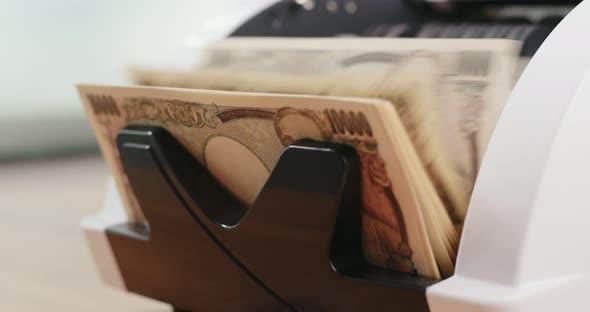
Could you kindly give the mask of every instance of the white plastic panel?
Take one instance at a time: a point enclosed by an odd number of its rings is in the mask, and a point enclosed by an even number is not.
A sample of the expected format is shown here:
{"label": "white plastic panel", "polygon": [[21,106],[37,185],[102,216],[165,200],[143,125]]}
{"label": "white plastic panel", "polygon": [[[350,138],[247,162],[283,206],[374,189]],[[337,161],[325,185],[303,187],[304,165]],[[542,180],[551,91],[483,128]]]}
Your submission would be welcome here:
{"label": "white plastic panel", "polygon": [[590,1],[585,1],[572,11],[554,31],[534,57],[519,81],[501,117],[484,159],[471,202],[460,246],[455,276],[428,289],[427,294],[432,311],[590,311],[590,303],[584,298],[588,283],[590,252],[586,247],[590,239],[590,186],[590,79],[587,75],[590,64]]}

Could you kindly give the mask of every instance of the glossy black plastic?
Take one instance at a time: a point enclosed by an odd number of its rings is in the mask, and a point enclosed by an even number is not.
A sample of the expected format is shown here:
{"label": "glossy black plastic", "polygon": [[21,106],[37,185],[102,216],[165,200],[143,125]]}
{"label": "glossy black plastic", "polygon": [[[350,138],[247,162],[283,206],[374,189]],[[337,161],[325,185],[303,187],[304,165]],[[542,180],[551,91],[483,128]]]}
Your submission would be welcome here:
{"label": "glossy black plastic", "polygon": [[[309,1],[314,7],[307,7],[299,4],[293,0],[281,0],[265,9],[238,27],[230,36],[274,36],[309,37],[323,37],[344,34],[352,34],[359,35],[371,25],[395,22],[412,22],[423,20],[428,12],[424,10],[410,10],[404,0],[360,0],[354,1],[354,11],[346,8],[346,3],[351,1],[337,0],[319,0]],[[328,3],[337,3],[336,9],[330,10]]]}
{"label": "glossy black plastic", "polygon": [[[504,0],[469,0],[451,1],[446,10],[437,10],[431,4],[438,1],[412,0],[319,0],[309,1],[314,6],[307,6],[292,0],[281,0],[263,10],[237,28],[230,36],[273,36],[296,37],[328,37],[346,34],[361,36],[378,36],[371,29],[379,28],[387,30],[388,26],[403,24],[409,28],[401,37],[414,37],[424,23],[435,22],[443,25],[469,23],[486,26],[491,29],[500,26],[515,27],[527,25],[537,25],[535,29],[523,39],[522,56],[533,56],[560,20],[559,15],[535,23],[524,17],[511,20],[500,20],[493,18],[484,13],[494,10],[482,10],[482,6],[520,5],[533,4],[573,5],[581,2],[577,0],[558,1],[554,0],[522,0],[518,1]],[[504,38],[508,33],[498,34],[489,38]],[[355,10],[350,10],[352,2]]]}
{"label": "glossy black plastic", "polygon": [[149,224],[121,224],[107,229],[107,236],[125,285],[129,291],[171,304],[180,309],[190,311],[295,311],[290,306],[262,284],[245,268],[238,263],[208,231],[206,227],[201,226],[186,208],[186,204],[171,185],[169,178],[162,170],[163,165],[151,141],[158,131],[136,131],[127,128],[118,136],[118,147],[123,167],[127,176],[130,190],[134,193]]}
{"label": "glossy black plastic", "polygon": [[[436,281],[417,276],[390,272],[365,264],[362,255],[360,241],[359,163],[355,151],[344,145],[306,141],[298,142],[286,148],[263,189],[252,206],[246,208],[223,189],[195,159],[162,128],[138,126],[124,129],[119,136],[119,148],[132,188],[140,200],[143,210],[165,210],[169,201],[182,204],[195,226],[202,229],[220,250],[262,289],[290,308],[307,311],[428,311],[424,289]],[[209,267],[199,265],[192,268],[196,272],[218,269],[213,261]],[[174,233],[175,224],[168,224],[166,234],[178,238],[178,233]],[[160,198],[160,194],[175,194],[177,198]],[[203,248],[186,237],[192,248]],[[142,171],[153,172],[158,178],[145,176]],[[151,226],[151,236],[155,235],[156,228]],[[162,223],[148,217],[148,222]],[[201,253],[201,258],[207,258],[209,253]],[[135,153],[144,153],[140,159]],[[158,183],[146,182],[156,179]],[[180,253],[173,257],[183,257]]]}

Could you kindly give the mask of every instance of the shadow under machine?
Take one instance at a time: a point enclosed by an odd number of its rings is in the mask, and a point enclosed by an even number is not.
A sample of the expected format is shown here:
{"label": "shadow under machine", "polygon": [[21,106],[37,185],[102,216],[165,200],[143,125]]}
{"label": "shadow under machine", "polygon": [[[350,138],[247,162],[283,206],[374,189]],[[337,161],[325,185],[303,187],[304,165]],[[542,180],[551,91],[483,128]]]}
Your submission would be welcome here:
{"label": "shadow under machine", "polygon": [[169,303],[181,311],[429,311],[433,312],[584,311],[590,311],[590,302],[583,297],[590,284],[590,253],[584,248],[590,240],[588,222],[590,199],[587,194],[590,152],[590,86],[587,75],[590,64],[590,1],[547,1],[305,0],[277,2],[239,26],[231,36],[275,36],[320,37],[346,35],[382,37],[459,38],[507,38],[523,41],[522,57],[530,59],[503,112],[485,156],[472,197],[461,241],[454,275],[441,281],[410,274],[395,273],[368,265],[362,258],[361,240],[359,159],[346,145],[300,141],[286,148],[253,206],[245,206],[229,194],[169,133],[159,127],[129,126],[118,134],[118,147],[125,172],[149,225],[128,223],[108,213],[122,206],[113,190],[103,213],[89,218],[82,223],[99,270],[104,280],[112,286]]}

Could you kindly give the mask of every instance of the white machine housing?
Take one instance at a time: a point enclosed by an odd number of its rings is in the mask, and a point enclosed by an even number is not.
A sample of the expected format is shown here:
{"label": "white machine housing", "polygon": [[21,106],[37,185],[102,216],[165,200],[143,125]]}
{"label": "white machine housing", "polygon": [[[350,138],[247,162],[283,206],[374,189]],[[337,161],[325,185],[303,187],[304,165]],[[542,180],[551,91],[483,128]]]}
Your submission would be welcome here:
{"label": "white machine housing", "polygon": [[[558,25],[532,59],[516,85],[500,118],[481,167],[471,201],[461,240],[455,275],[430,287],[426,291],[429,308],[433,312],[517,312],[590,311],[590,301],[585,298],[586,291],[590,289],[590,250],[585,250],[585,244],[590,242],[590,76],[590,1],[583,1]],[[105,228],[126,221],[124,209],[111,180],[104,210],[98,214],[84,220],[82,224],[102,278],[110,285],[124,290],[125,286],[105,234]]]}
{"label": "white machine housing", "polygon": [[514,89],[496,127],[480,170],[471,201],[460,245],[455,275],[429,288],[427,296],[431,311],[523,312],[590,311],[590,304],[585,295],[590,286],[590,252],[583,247],[590,242],[590,181],[590,82],[588,73],[590,68],[590,41],[587,34],[590,29],[590,1],[583,1],[554,30],[531,60]]}

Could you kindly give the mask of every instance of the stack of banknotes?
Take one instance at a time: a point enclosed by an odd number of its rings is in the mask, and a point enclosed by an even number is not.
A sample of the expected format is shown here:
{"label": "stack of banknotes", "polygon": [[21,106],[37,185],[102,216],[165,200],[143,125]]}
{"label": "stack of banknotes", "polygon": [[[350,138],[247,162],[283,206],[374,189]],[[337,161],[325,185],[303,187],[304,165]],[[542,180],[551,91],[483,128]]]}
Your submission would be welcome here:
{"label": "stack of banknotes", "polygon": [[252,203],[265,182],[284,148],[296,140],[305,138],[346,144],[356,148],[361,161],[362,233],[364,256],[370,264],[400,272],[408,272],[438,279],[453,275],[461,231],[480,164],[496,123],[519,72],[521,41],[496,39],[319,38],[315,39],[255,38],[232,38],[215,43],[208,48],[201,65],[190,71],[177,72],[138,68],[133,69],[133,78],[141,87],[124,87],[80,85],[78,89],[104,156],[111,168],[131,219],[136,222],[146,222],[122,168],[115,142],[118,131],[129,124],[159,125],[165,128],[201,162],[226,188],[245,203]]}

